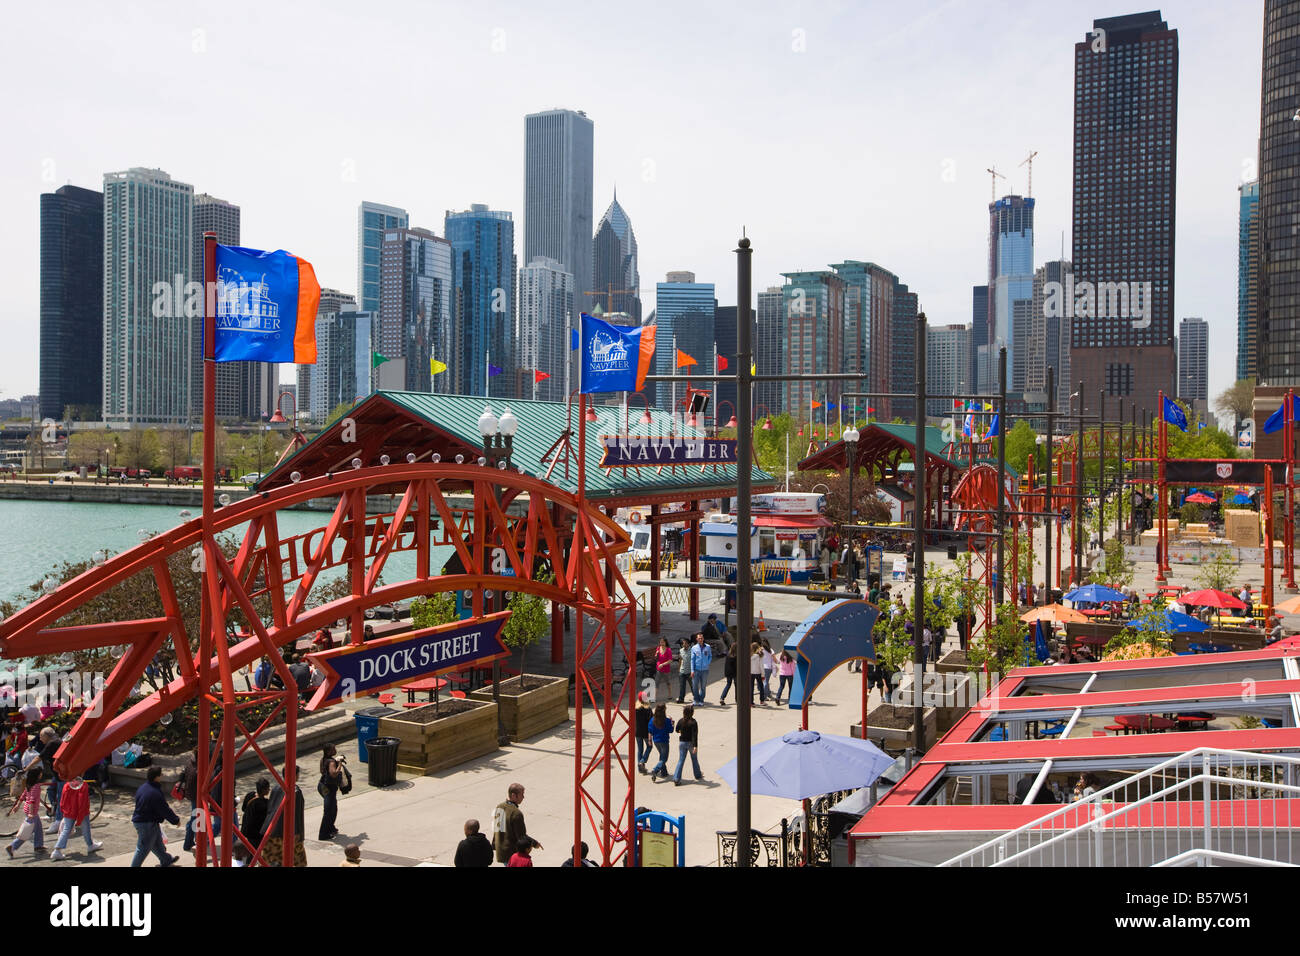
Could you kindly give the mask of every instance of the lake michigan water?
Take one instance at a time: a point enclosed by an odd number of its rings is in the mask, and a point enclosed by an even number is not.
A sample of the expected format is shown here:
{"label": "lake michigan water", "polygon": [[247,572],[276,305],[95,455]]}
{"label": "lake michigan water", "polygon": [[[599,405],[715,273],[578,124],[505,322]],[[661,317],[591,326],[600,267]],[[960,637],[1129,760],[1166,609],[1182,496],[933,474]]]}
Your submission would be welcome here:
{"label": "lake michigan water", "polygon": [[[183,508],[175,506],[9,500],[0,500],[0,600],[9,599],[23,605],[33,598],[27,587],[42,580],[64,562],[88,560],[98,549],[119,553],[140,544],[139,531],[162,532],[190,520],[181,516]],[[282,511],[277,518],[282,538],[325,526],[330,512]],[[414,553],[397,553],[385,565],[383,580],[394,583],[414,574]],[[440,555],[444,561],[452,549],[436,549],[434,556],[435,568]],[[192,518],[198,518],[199,508],[191,508]]]}

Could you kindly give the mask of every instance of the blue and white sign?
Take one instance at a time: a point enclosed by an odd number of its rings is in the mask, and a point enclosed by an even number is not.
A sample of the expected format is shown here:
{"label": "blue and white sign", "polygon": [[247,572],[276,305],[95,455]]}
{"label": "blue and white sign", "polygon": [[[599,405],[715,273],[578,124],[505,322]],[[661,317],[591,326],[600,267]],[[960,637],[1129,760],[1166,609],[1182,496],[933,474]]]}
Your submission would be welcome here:
{"label": "blue and white sign", "polygon": [[511,612],[503,611],[482,618],[431,627],[355,646],[348,645],[308,656],[325,670],[325,679],[307,709],[313,710],[353,697],[412,682],[426,677],[504,658],[510,653],[500,639],[500,634]]}

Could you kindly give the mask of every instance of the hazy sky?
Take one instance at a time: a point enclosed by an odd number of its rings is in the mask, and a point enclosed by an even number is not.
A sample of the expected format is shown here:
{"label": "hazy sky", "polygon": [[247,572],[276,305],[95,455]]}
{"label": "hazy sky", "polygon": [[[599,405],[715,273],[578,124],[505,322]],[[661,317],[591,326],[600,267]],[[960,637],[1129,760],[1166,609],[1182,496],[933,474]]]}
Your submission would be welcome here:
{"label": "hazy sky", "polygon": [[[754,244],[755,289],[781,283],[780,273],[856,258],[879,262],[917,292],[931,323],[970,322],[971,287],[986,280],[990,164],[1009,176],[997,193],[1026,188],[1024,158],[1035,149],[1036,265],[1070,248],[1073,50],[1096,18],[1141,12],[1148,4],[967,0],[892,2],[658,2],[616,9],[609,3],[229,2],[10,4],[2,56],[4,148],[0,157],[0,258],[7,266],[0,304],[0,397],[36,392],[39,354],[39,195],[68,183],[101,190],[103,172],[148,165],[241,206],[243,244],[287,249],[313,262],[321,284],[355,292],[357,203],[365,199],[406,207],[414,224],[442,232],[444,211],[480,202],[516,213],[516,252],[522,254],[524,114],[553,107],[585,110],[595,123],[595,219],[607,208],[615,184],[636,232],[646,313],[667,270],[688,269],[717,284],[719,304],[735,304],[734,244],[744,226]],[[1159,6],[1180,40],[1175,319],[1198,315],[1210,321],[1210,398],[1232,382],[1236,368],[1237,185],[1254,176],[1259,120],[1262,2],[1184,2]]]}

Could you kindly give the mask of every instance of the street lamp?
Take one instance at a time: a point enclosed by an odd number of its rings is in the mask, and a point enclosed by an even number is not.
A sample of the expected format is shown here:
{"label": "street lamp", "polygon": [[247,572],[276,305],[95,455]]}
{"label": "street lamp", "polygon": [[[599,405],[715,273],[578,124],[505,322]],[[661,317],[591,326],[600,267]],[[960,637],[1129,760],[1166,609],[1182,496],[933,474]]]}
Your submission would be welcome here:
{"label": "street lamp", "polygon": [[[628,397],[629,399],[639,397],[645,403],[645,407],[639,418],[639,424],[648,426],[652,424],[653,420],[650,412],[648,398],[644,392],[632,392]],[[629,403],[625,399],[624,408],[625,415],[624,432],[629,433]]]}
{"label": "street lamp", "polygon": [[[518,420],[506,405],[499,419],[493,412],[489,403],[477,421],[483,440],[484,455],[492,467],[504,470],[510,467],[513,450],[513,439],[518,427]],[[493,662],[493,698],[497,705],[499,745],[504,746],[509,743],[509,737],[505,730],[500,705],[499,687],[501,675],[499,660]],[[494,483],[489,486],[495,502],[500,506],[497,487]],[[487,537],[485,528],[479,531],[483,536],[483,542],[486,554]],[[508,526],[501,529],[504,534],[508,532]],[[495,596],[490,601],[495,601]]]}
{"label": "street lamp", "polygon": [[[735,429],[739,427],[735,413],[735,406],[728,400],[721,400],[715,410],[715,422],[714,426],[715,432],[720,427]],[[720,406],[724,404],[731,406],[734,412],[724,426],[718,426],[718,420],[720,417]]]}
{"label": "street lamp", "polygon": [[[768,431],[773,430],[773,424],[769,409],[764,422],[760,429]],[[768,407],[760,403],[756,409],[765,409]]]}
{"label": "street lamp", "polygon": [[[842,438],[845,443],[847,452],[848,476],[848,513],[850,526],[855,525],[854,514],[854,479],[858,464],[857,459],[857,444],[860,437],[859,431],[852,425],[843,432]],[[855,564],[856,552],[852,545],[852,530],[848,542],[847,575],[846,586],[850,586],[856,579],[856,569]],[[842,522],[840,538],[844,540],[844,530]]]}

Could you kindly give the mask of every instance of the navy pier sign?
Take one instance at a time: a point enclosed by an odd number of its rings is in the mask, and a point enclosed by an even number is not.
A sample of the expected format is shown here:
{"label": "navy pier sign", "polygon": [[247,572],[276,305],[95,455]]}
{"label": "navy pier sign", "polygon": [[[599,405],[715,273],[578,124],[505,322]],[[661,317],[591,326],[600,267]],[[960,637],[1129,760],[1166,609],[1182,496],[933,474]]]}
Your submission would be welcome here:
{"label": "navy pier sign", "polygon": [[601,437],[604,453],[599,467],[650,467],[690,465],[737,464],[737,440],[699,437],[606,435]]}
{"label": "navy pier sign", "polygon": [[412,682],[422,678],[458,670],[473,664],[483,664],[508,657],[509,652],[499,637],[511,611],[502,611],[484,617],[416,630],[354,646],[350,645],[309,655],[324,671],[325,679],[306,709],[313,710],[353,697]]}

